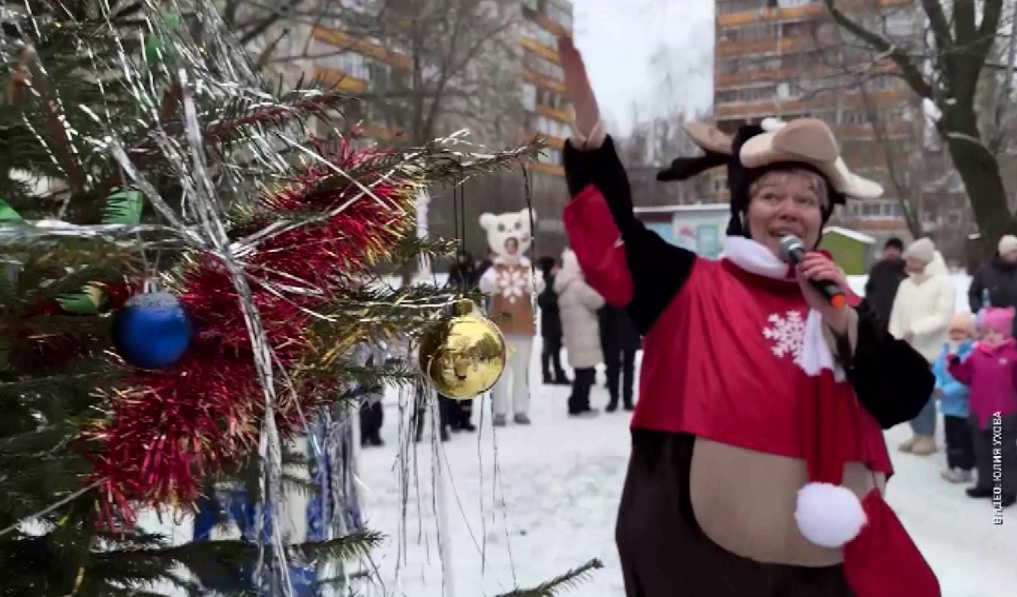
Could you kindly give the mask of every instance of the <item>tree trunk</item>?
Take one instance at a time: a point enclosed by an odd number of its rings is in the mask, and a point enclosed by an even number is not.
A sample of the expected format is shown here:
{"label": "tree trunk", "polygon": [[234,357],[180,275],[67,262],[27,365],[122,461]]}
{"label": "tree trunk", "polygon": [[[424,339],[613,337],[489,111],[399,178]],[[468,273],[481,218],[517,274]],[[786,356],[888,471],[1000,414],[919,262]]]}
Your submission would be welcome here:
{"label": "tree trunk", "polygon": [[962,180],[980,232],[981,242],[990,255],[995,252],[999,238],[1006,234],[1017,234],[1017,220],[1009,210],[1007,198],[996,159],[986,147],[977,141],[954,134],[948,134],[946,138],[953,164]]}

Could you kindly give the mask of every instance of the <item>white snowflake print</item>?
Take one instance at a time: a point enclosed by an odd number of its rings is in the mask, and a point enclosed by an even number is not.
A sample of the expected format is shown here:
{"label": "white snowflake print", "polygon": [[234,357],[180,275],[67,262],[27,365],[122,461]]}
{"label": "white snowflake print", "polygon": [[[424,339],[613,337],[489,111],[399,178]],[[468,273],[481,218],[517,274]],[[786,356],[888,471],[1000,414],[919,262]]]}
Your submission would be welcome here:
{"label": "white snowflake print", "polygon": [[789,356],[793,359],[795,363],[799,363],[803,351],[805,322],[801,312],[796,310],[788,310],[783,317],[775,313],[770,315],[766,321],[771,325],[762,330],[764,338],[772,341],[771,350],[775,356],[782,358]]}
{"label": "white snowflake print", "polygon": [[527,281],[526,272],[520,268],[501,271],[497,278],[497,285],[500,290],[501,295],[508,300],[510,304],[523,297],[528,286]]}

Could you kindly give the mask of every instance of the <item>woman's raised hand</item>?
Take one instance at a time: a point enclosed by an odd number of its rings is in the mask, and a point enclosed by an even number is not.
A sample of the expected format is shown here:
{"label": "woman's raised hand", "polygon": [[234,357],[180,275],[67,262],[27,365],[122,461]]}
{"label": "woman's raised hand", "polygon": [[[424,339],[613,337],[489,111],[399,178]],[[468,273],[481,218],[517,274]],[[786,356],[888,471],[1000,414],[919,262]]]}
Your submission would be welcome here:
{"label": "woman's raised hand", "polygon": [[572,38],[568,36],[560,36],[558,40],[559,55],[564,75],[565,93],[566,98],[572,106],[575,114],[575,127],[580,135],[587,136],[591,133],[599,120],[599,112],[595,96],[588,78],[585,66],[581,55],[574,45]]}

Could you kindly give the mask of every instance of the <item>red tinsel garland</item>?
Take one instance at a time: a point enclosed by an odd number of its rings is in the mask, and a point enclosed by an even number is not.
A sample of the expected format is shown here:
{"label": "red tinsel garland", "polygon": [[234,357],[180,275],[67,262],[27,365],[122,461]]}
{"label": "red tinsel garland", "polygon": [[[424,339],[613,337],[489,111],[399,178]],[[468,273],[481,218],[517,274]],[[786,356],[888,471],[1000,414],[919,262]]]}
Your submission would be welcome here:
{"label": "red tinsel garland", "polygon": [[[198,496],[200,475],[237,461],[257,447],[264,408],[264,398],[254,364],[247,327],[232,280],[216,257],[205,255],[182,275],[181,303],[191,319],[195,333],[184,357],[171,369],[155,372],[139,371],[127,381],[125,391],[111,398],[112,412],[99,428],[90,430],[85,436],[102,447],[93,457],[93,481],[100,480],[107,519],[113,507],[121,517],[131,518],[129,503],[191,503]],[[415,189],[411,180],[393,180],[377,183],[385,172],[378,172],[373,180],[360,180],[375,196],[363,195],[333,217],[318,223],[304,224],[258,244],[258,252],[244,260],[254,301],[279,368],[288,369],[304,355],[307,347],[302,332],[310,317],[303,309],[315,310],[343,291],[343,276],[362,273],[372,257],[385,254],[402,235],[402,226]],[[289,213],[327,213],[363,192],[352,183],[327,192],[316,187],[335,172],[325,164],[312,164],[300,172],[296,184],[262,201],[281,220]],[[379,153],[351,151],[344,142],[332,156],[332,163],[346,171],[380,157]],[[303,428],[297,406],[291,402],[278,408],[275,419],[282,437],[291,437]],[[298,280],[323,293],[314,297],[294,293],[280,297],[261,282],[271,281],[292,286]],[[318,405],[319,391],[297,396],[300,412],[309,413]],[[254,231],[269,222],[261,221],[251,227]],[[113,293],[115,298],[124,299],[129,293]]]}

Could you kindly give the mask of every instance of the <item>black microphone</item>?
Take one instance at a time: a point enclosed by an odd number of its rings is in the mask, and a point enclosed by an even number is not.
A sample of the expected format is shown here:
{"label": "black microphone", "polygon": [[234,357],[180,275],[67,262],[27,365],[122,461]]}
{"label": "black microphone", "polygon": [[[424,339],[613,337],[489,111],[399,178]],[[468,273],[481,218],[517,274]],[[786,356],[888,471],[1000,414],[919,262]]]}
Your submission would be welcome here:
{"label": "black microphone", "polygon": [[[793,235],[783,236],[779,243],[779,256],[782,260],[795,266],[801,261],[807,252],[801,240]],[[837,284],[831,281],[821,281],[809,279],[809,283],[826,298],[831,306],[837,308],[846,305],[846,298],[843,292]]]}

